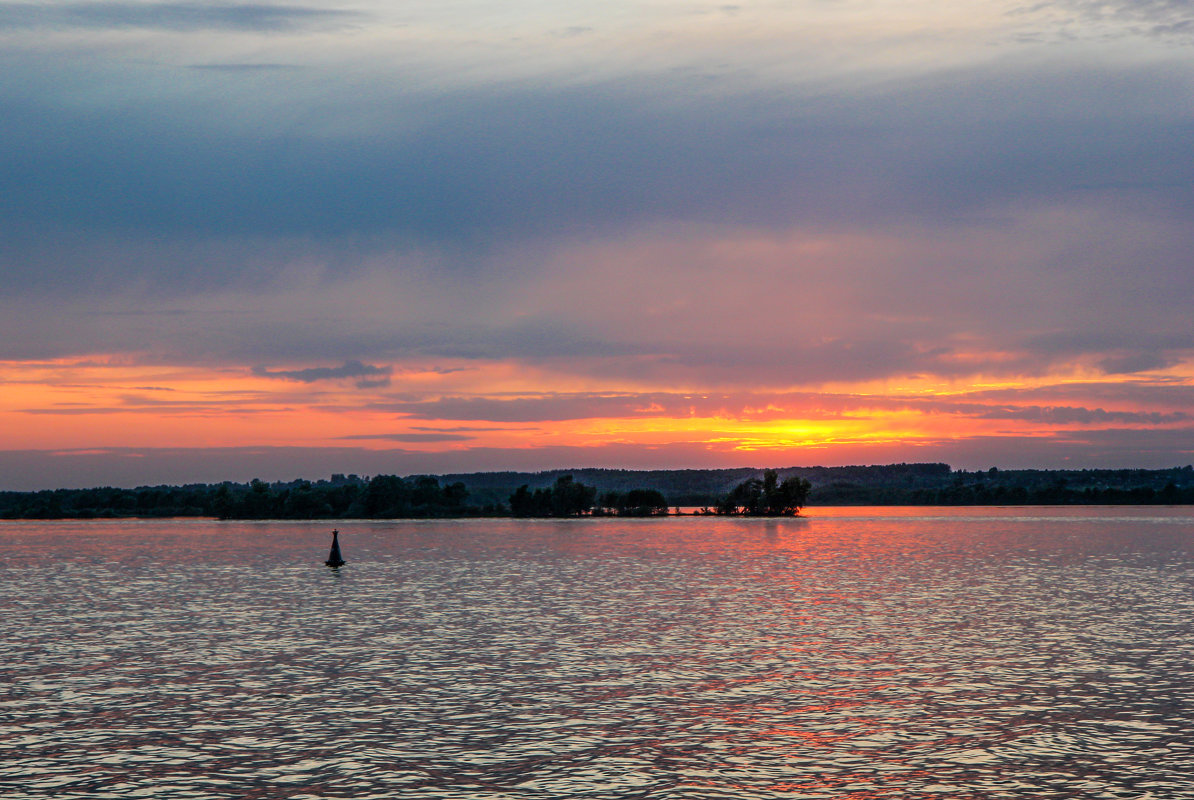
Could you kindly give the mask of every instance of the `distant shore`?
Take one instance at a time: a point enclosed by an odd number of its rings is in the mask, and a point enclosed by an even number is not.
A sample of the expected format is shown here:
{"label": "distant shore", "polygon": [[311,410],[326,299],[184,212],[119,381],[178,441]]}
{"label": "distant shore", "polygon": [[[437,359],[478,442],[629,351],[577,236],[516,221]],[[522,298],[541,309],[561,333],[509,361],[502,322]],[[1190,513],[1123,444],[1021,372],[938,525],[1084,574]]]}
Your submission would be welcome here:
{"label": "distant shore", "polygon": [[[780,480],[800,479],[811,487],[803,506],[1194,505],[1194,466],[1157,470],[954,470],[945,464],[896,464],[879,466],[835,467],[793,467],[770,470],[744,468],[713,470],[613,470],[589,468],[528,473],[507,472],[409,476],[333,475],[327,480],[200,484],[0,492],[0,519],[57,519],[203,517],[227,519],[328,519],[611,516],[674,516],[678,507],[713,513],[745,482],[761,482],[766,472],[775,472]],[[559,488],[565,477],[568,499]],[[554,505],[551,499],[551,488],[558,488]]]}

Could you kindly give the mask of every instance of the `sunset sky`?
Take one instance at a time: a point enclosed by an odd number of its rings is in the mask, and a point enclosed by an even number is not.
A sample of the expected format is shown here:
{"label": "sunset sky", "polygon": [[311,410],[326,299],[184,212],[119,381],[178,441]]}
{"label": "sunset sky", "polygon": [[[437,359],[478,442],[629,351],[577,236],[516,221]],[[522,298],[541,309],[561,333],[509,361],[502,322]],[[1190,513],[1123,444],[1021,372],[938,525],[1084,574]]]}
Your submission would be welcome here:
{"label": "sunset sky", "polygon": [[566,2],[447,0],[295,2],[51,2],[0,3],[0,489],[505,469],[831,465],[943,460],[957,467],[1171,467],[1194,462],[1194,4],[1193,0],[1029,1],[830,0]]}

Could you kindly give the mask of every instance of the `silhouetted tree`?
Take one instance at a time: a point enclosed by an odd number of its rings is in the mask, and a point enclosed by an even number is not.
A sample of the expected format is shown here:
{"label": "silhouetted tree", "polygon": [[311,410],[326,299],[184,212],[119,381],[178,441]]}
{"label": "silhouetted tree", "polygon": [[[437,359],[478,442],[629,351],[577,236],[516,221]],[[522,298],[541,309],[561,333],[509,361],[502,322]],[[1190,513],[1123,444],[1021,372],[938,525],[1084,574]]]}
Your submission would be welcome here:
{"label": "silhouetted tree", "polygon": [[558,478],[552,487],[530,491],[526,484],[519,487],[509,499],[511,514],[517,517],[531,517],[535,516],[554,517],[575,516],[590,512],[593,508],[596,497],[596,489],[573,480],[572,475],[563,475]]}
{"label": "silhouetted tree", "polygon": [[398,517],[405,516],[408,510],[410,493],[405,481],[401,477],[390,475],[377,475],[370,480],[362,498],[365,514],[369,517]]}
{"label": "silhouetted tree", "polygon": [[528,517],[533,515],[534,509],[532,495],[527,484],[523,484],[510,496],[509,503],[511,515],[515,517]]}
{"label": "silhouetted tree", "polygon": [[668,504],[663,494],[657,490],[651,489],[632,489],[620,498],[617,507],[617,514],[624,516],[645,516],[666,515],[668,511]]}
{"label": "silhouetted tree", "polygon": [[774,516],[794,515],[804,506],[811,488],[810,482],[794,475],[780,483],[776,471],[766,469],[763,479],[751,478],[741,483],[716,504],[716,513],[725,514],[763,515]]}
{"label": "silhouetted tree", "polygon": [[571,475],[565,475],[559,477],[550,491],[550,505],[552,516],[574,516],[589,512],[592,508],[596,497],[596,489],[575,481]]}
{"label": "silhouetted tree", "polygon": [[444,506],[450,510],[457,512],[463,509],[469,495],[468,489],[463,482],[457,481],[443,488],[442,493],[442,498]]}
{"label": "silhouetted tree", "polygon": [[438,481],[435,477],[423,475],[413,479],[413,488],[411,492],[411,501],[414,506],[425,513],[439,507],[443,500],[443,495]]}

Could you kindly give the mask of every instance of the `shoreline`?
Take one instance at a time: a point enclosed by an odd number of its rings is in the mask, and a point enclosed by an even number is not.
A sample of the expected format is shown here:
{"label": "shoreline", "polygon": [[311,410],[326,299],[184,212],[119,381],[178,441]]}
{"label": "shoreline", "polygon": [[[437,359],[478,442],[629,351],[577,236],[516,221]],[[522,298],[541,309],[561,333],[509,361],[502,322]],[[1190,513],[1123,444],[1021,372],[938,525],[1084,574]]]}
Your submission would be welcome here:
{"label": "shoreline", "polygon": [[817,510],[884,509],[950,510],[967,509],[1022,509],[1149,508],[1194,509],[1194,503],[1155,503],[1038,503],[1004,504],[973,503],[965,504],[911,504],[907,503],[829,504],[805,507],[801,513],[776,515],[760,514],[726,514],[686,511],[646,515],[590,514],[564,516],[515,516],[508,514],[475,514],[424,516],[331,517],[223,517],[201,514],[145,515],[115,515],[0,516],[0,522],[61,522],[174,521],[289,523],[368,523],[406,521],[420,522],[474,520],[579,521],[594,521],[661,520],[683,518],[757,520],[795,520],[815,518]]}

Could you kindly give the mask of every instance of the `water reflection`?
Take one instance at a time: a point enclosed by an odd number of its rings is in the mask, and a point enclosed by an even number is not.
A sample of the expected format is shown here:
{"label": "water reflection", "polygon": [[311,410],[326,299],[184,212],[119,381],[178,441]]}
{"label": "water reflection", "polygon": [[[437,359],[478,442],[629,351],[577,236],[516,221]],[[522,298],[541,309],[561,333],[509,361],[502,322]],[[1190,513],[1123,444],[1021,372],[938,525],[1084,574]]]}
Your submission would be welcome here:
{"label": "water reflection", "polygon": [[316,563],[327,547],[327,524],[135,523],[1,524],[4,579],[0,599],[7,636],[0,749],[22,756],[0,762],[0,786],[6,797],[609,797],[1005,798],[1192,797],[1194,713],[1187,707],[1194,667],[1194,516],[1174,509],[917,512],[820,509],[807,520],[711,519],[351,523],[352,562],[337,572]]}

